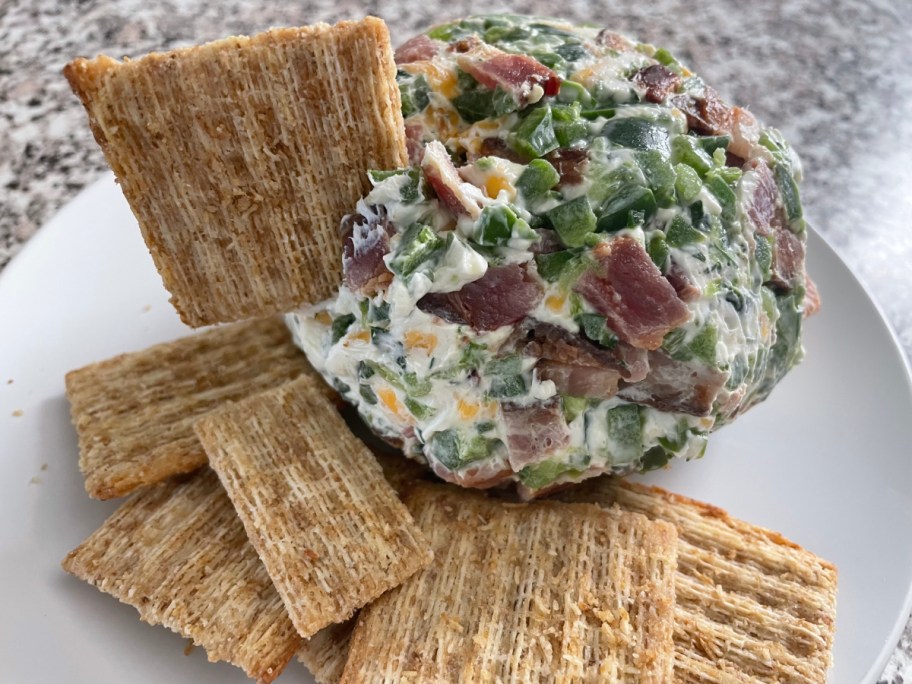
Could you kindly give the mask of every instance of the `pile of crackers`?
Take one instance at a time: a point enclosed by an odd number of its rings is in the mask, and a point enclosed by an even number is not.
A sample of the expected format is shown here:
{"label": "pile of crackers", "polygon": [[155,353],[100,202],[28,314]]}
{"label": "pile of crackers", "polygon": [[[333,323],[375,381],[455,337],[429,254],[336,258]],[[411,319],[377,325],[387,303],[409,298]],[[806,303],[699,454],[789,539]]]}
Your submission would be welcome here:
{"label": "pile of crackers", "polygon": [[144,621],[170,628],[260,682],[272,682],[296,656],[319,682],[824,682],[830,662],[835,616],[836,568],[772,532],[732,519],[721,510],[653,488],[607,478],[588,481],[550,500],[528,503],[433,482],[420,464],[369,449],[342,418],[338,397],[310,367],[280,319],[270,315],[333,295],[338,285],[341,244],[336,226],[365,190],[365,170],[405,165],[405,144],[389,34],[380,20],[279,30],[120,63],[105,57],[71,62],[65,74],[86,106],[93,131],[117,175],[176,308],[191,326],[235,322],[69,372],[66,383],[87,492],[96,499],[130,498],[64,561],[64,569],[137,609]]}

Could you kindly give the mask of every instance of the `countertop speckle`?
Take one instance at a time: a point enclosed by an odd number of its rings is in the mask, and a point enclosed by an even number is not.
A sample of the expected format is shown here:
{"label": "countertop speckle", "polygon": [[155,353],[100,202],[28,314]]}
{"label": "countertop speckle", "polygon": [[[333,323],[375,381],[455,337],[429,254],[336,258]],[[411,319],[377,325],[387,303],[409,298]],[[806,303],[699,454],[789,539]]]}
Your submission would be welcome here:
{"label": "countertop speckle", "polygon": [[[253,2],[246,0],[170,0],[162,3],[143,0],[0,0],[0,270],[57,210],[108,167],[91,137],[82,109],[59,72],[74,56],[134,55],[266,28],[377,15],[388,21],[395,44],[426,25],[473,12],[505,11],[550,14],[601,24],[669,48],[732,102],[748,106],[766,122],[781,128],[803,159],[806,177],[802,190],[808,218],[860,277],[891,321],[908,356],[912,356],[912,70],[912,3],[908,0],[739,0],[731,2],[704,0],[659,0],[650,3],[590,2],[584,0],[476,3],[459,0],[414,0],[359,2],[352,0],[303,0],[293,4]],[[880,681],[891,684],[912,682],[912,626],[911,622]]]}

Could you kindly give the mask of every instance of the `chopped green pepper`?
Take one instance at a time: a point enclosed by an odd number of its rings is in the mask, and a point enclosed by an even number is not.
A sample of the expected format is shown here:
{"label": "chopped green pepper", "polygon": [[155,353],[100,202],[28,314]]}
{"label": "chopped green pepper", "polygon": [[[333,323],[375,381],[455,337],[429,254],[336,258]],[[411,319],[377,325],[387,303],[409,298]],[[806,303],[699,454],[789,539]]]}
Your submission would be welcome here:
{"label": "chopped green pepper", "polygon": [[596,343],[609,349],[614,348],[618,342],[618,336],[607,326],[607,321],[604,317],[597,314],[587,313],[576,315],[574,320],[579,326],[584,336]]}
{"label": "chopped green pepper", "polygon": [[389,261],[389,267],[395,274],[406,277],[412,274],[423,264],[436,256],[439,251],[444,247],[444,241],[428,226],[417,223],[409,227],[402,236],[393,258]]}
{"label": "chopped green pepper", "polygon": [[554,131],[552,111],[550,107],[546,105],[532,110],[518,125],[509,136],[508,140],[513,149],[531,158],[542,157],[560,146]]}
{"label": "chopped green pepper", "polygon": [[569,247],[578,247],[585,245],[585,237],[596,229],[596,217],[589,204],[589,200],[584,195],[556,207],[546,213],[563,243]]}
{"label": "chopped green pepper", "polygon": [[516,184],[516,189],[527,201],[538,198],[543,196],[560,181],[560,176],[556,169],[548,162],[542,159],[536,159],[531,161],[518,178]]}
{"label": "chopped green pepper", "polygon": [[641,150],[656,150],[668,155],[669,151],[669,131],[664,127],[652,122],[636,118],[627,117],[610,119],[602,129],[601,134],[617,146]]}
{"label": "chopped green pepper", "polygon": [[614,232],[630,226],[630,212],[643,212],[640,220],[634,221],[634,225],[643,223],[654,215],[657,209],[657,203],[655,197],[649,188],[642,186],[627,186],[620,193],[609,200],[597,222],[597,228],[599,232]]}
{"label": "chopped green pepper", "polygon": [[331,326],[331,338],[332,344],[337,343],[346,333],[349,328],[356,319],[355,314],[348,314],[337,317],[333,320]]}

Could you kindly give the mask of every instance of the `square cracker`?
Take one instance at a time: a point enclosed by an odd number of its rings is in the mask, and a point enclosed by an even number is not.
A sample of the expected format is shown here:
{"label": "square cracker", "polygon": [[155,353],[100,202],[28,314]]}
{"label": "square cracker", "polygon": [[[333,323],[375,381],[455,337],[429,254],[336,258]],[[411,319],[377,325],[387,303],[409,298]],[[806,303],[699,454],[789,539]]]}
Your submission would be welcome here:
{"label": "square cracker", "polygon": [[[206,456],[192,429],[196,418],[228,401],[239,399],[281,384],[304,373],[317,377],[302,352],[295,347],[289,332],[280,318],[267,318],[220,327],[143,350],[122,355],[67,373],[66,391],[80,446],[79,467],[85,477],[86,490],[92,498],[105,499],[123,496],[141,486],[158,482],[176,474],[189,472],[206,463]],[[323,384],[323,392],[332,392]]]}
{"label": "square cracker", "polygon": [[576,682],[669,682],[673,660],[672,627],[674,604],[675,531],[671,525],[650,522],[644,516],[556,502],[506,504],[477,493],[441,485],[417,483],[405,498],[423,532],[432,540],[436,559],[428,568],[360,612],[342,682]]}
{"label": "square cracker", "polygon": [[834,638],[837,573],[834,566],[773,532],[735,519],[720,509],[659,489],[605,477],[585,482],[560,496],[563,500],[591,502],[641,513],[652,519],[670,522],[677,528],[679,539],[676,581],[675,644],[675,681],[685,683],[748,682],[825,682]]}
{"label": "square cracker", "polygon": [[351,433],[333,405],[315,391],[312,378],[303,377],[280,388],[247,399],[202,418],[194,427],[212,466],[218,474],[301,636],[310,637],[326,626],[347,620],[357,609],[399,584],[429,563],[432,557],[430,547],[368,449]]}
{"label": "square cracker", "polygon": [[356,623],[356,617],[345,622],[332,625],[323,629],[308,640],[304,641],[297,655],[298,660],[307,668],[318,684],[339,684],[348,656],[351,635]]}
{"label": "square cracker", "polygon": [[293,310],[302,303],[315,303],[335,294],[341,281],[342,244],[338,224],[369,188],[366,171],[406,166],[407,156],[393,54],[386,25],[372,16],[361,21],[270,30],[252,37],[233,37],[202,45],[121,62],[105,56],[74,60],[63,72],[87,110],[90,125],[138,221],[145,240],[180,317],[193,327]]}
{"label": "square cracker", "polygon": [[279,675],[302,643],[267,573],[247,539],[246,533],[216,475],[207,468],[182,481],[175,480],[145,489],[123,504],[105,523],[63,561],[64,569],[138,610],[143,621],[164,626],[188,638],[205,649],[210,661],[225,660],[241,668],[253,679],[269,683]]}

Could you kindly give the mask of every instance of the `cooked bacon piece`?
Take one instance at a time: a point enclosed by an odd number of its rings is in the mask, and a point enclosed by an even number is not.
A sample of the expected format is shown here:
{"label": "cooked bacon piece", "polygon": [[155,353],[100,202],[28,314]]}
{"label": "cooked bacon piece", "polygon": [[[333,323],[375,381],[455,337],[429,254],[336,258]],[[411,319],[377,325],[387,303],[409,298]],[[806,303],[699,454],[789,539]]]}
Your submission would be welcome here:
{"label": "cooked bacon piece", "polygon": [[818,289],[813,280],[807,275],[805,276],[806,286],[806,292],[803,304],[803,317],[807,318],[814,315],[820,310],[821,302]]}
{"label": "cooked bacon piece", "polygon": [[709,86],[705,86],[703,96],[695,99],[692,95],[682,95],[672,99],[672,103],[685,114],[689,129],[703,135],[720,135],[731,132],[732,126],[732,112],[723,102],[716,91]]}
{"label": "cooked bacon piece", "polygon": [[747,110],[737,106],[732,108],[732,121],[731,134],[732,138],[727,150],[731,154],[745,160],[753,156],[753,150],[759,142],[760,132],[760,127],[755,117]]}
{"label": "cooked bacon piece", "polygon": [[748,165],[754,185],[753,194],[748,205],[748,215],[758,236],[763,237],[773,236],[772,272],[770,282],[777,287],[789,289],[803,282],[803,267],[805,256],[805,249],[803,241],[789,229],[784,208],[781,203],[779,192],[772,172],[764,160],[753,160]]}
{"label": "cooked bacon piece", "polygon": [[625,37],[608,29],[602,29],[597,35],[595,40],[596,44],[619,52],[630,51],[634,49],[635,44]]}
{"label": "cooked bacon piece", "polygon": [[650,372],[645,379],[636,383],[623,386],[617,395],[629,401],[648,405],[663,411],[685,413],[697,416],[706,416],[712,413],[713,405],[722,390],[727,379],[727,374],[710,367],[699,366],[677,361],[661,351],[649,351]]}
{"label": "cooked bacon piece", "polygon": [[443,43],[431,39],[427,36],[423,34],[419,34],[408,40],[396,49],[394,55],[395,61],[397,65],[401,65],[424,60],[430,60],[439,53],[443,46]]}
{"label": "cooked bacon piece", "polygon": [[549,153],[544,157],[557,171],[560,177],[558,188],[578,184],[583,181],[585,170],[588,163],[588,153],[585,149],[565,148],[555,150]]}
{"label": "cooked bacon piece", "polygon": [[498,137],[487,137],[482,140],[477,154],[470,154],[468,161],[474,161],[482,157],[490,156],[502,158],[516,163],[527,164],[530,160],[528,157],[511,149],[504,140]]}
{"label": "cooked bacon piece", "polygon": [[367,296],[372,296],[386,287],[394,276],[386,267],[383,258],[389,251],[389,238],[395,231],[395,227],[386,219],[383,207],[375,207],[379,214],[369,218],[359,214],[348,215],[343,220],[340,228],[343,236],[343,275],[346,286],[351,290]]}
{"label": "cooked bacon piece", "polygon": [[510,464],[514,471],[518,471],[530,464],[545,460],[552,454],[568,445],[571,439],[570,431],[564,418],[559,397],[536,405],[524,407],[510,404],[502,404],[502,410],[507,432],[507,442]]}
{"label": "cooked bacon piece", "polygon": [[417,302],[422,311],[438,316],[451,323],[466,324],[478,331],[489,331],[519,322],[536,306],[543,296],[542,285],[523,266],[514,264],[502,266],[490,266],[483,277],[465,285],[458,291],[446,293],[429,293]]}
{"label": "cooked bacon piece", "polygon": [[[492,90],[498,87],[512,95],[515,102],[521,107],[538,101],[543,96],[554,96],[559,92],[561,80],[556,73],[530,56],[507,53],[483,42],[475,36],[456,42],[451,48],[457,54],[456,61],[461,69],[472,76],[483,86]],[[537,85],[542,89],[539,93],[534,92]]]}
{"label": "cooked bacon piece", "polygon": [[424,152],[425,140],[424,142],[425,128],[420,123],[410,122],[405,125],[406,144],[410,165],[420,165]]}
{"label": "cooked bacon piece", "polygon": [[549,254],[564,250],[565,248],[556,231],[548,228],[538,228],[534,230],[538,233],[540,239],[532,244],[530,248],[533,254]]}
{"label": "cooked bacon piece", "polygon": [[[537,322],[521,326],[505,345],[525,355],[562,365],[577,366],[593,369],[610,369],[617,372],[624,380],[635,382],[644,378],[648,371],[647,353],[643,350],[636,349],[623,342],[610,349],[601,346],[563,328],[549,323]],[[570,390],[564,394],[574,394]]]}
{"label": "cooked bacon piece", "polygon": [[686,272],[671,258],[669,268],[665,276],[674,289],[679,298],[685,302],[690,302],[694,301],[700,297],[702,293],[700,289],[692,282]]}
{"label": "cooked bacon piece", "polygon": [[681,83],[681,78],[676,74],[661,64],[655,64],[641,69],[635,75],[633,80],[635,84],[645,90],[644,99],[654,103],[662,103],[669,95],[677,90]]}
{"label": "cooked bacon piece", "polygon": [[471,465],[460,471],[452,471],[441,464],[436,462],[431,465],[432,471],[443,480],[463,487],[481,489],[491,488],[509,480],[513,474],[513,470],[509,467],[499,467],[495,464],[484,462],[478,465]]}
{"label": "cooked bacon piece", "polygon": [[621,237],[598,246],[594,253],[598,261],[598,266],[582,275],[574,287],[600,314],[606,317],[609,326],[622,341],[641,349],[659,349],[666,333],[689,320],[691,313],[639,243],[631,237]]}
{"label": "cooked bacon piece", "polygon": [[536,365],[536,371],[542,380],[549,380],[555,383],[558,393],[579,397],[605,399],[615,396],[621,376],[616,368],[606,368],[567,364],[543,360]]}
{"label": "cooked bacon piece", "polygon": [[463,181],[451,160],[443,144],[435,140],[426,144],[421,166],[424,176],[436,193],[442,205],[457,218],[461,215],[466,215],[473,219],[477,219],[481,212],[481,200],[483,196],[480,190],[469,183]]}

